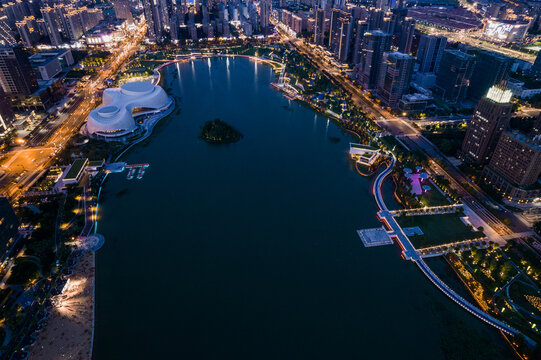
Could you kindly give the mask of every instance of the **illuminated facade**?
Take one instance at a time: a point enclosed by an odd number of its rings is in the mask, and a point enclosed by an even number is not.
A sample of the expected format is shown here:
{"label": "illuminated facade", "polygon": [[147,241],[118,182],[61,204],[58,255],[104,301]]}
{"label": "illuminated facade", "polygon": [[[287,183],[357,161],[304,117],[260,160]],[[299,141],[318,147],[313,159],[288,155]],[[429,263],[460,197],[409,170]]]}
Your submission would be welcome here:
{"label": "illuminated facade", "polygon": [[88,135],[93,135],[106,138],[113,137],[120,137],[134,132],[137,128],[137,123],[133,116],[150,115],[163,111],[168,108],[172,104],[171,100],[160,86],[155,86],[148,82],[138,81],[124,84],[119,88],[110,88],[105,90],[103,94],[103,101],[101,106],[91,111],[86,124],[85,131]]}

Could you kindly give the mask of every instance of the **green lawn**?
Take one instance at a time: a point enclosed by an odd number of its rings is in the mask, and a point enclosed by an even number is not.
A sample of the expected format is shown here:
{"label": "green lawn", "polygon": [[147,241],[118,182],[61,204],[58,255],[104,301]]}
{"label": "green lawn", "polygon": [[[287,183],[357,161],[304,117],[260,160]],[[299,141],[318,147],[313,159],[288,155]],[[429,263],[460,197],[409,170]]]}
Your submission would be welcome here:
{"label": "green lawn", "polygon": [[477,238],[483,236],[483,232],[476,232],[472,231],[471,227],[465,225],[460,218],[463,215],[459,213],[453,214],[430,215],[410,216],[402,216],[396,217],[397,222],[403,227],[420,227],[424,234],[409,237],[415,247],[421,248]]}
{"label": "green lawn", "polygon": [[430,183],[431,191],[425,192],[419,197],[419,200],[423,206],[436,206],[449,205],[450,203],[446,197],[434,186],[438,186],[437,185]]}

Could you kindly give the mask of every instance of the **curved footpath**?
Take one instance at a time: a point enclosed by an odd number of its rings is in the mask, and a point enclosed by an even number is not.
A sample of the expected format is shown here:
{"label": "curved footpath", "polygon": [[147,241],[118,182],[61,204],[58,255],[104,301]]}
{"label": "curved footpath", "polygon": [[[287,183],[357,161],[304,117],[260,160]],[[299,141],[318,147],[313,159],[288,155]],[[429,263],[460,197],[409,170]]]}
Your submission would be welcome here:
{"label": "curved footpath", "polygon": [[452,300],[464,309],[478,318],[499,330],[509,335],[513,336],[519,334],[520,332],[501,321],[486,313],[463,298],[443,282],[428,266],[418,254],[415,248],[389,211],[383,199],[381,188],[385,179],[391,172],[396,162],[396,158],[393,154],[390,165],[378,175],[373,184],[372,190],[377,204],[380,210],[377,214],[379,219],[385,223],[390,231],[390,236],[397,241],[403,250],[403,256],[407,259],[415,262],[426,277],[441,291]]}

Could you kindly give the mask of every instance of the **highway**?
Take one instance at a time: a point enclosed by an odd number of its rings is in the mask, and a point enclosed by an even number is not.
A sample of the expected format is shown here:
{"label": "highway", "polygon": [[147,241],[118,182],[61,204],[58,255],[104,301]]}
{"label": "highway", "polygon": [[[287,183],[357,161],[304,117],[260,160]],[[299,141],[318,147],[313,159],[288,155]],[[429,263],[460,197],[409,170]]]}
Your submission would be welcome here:
{"label": "highway", "polygon": [[107,64],[103,67],[96,77],[83,86],[78,86],[70,106],[65,115],[60,115],[54,123],[48,124],[29,135],[26,146],[17,148],[4,155],[0,161],[0,167],[4,174],[0,179],[0,192],[12,200],[16,200],[43,171],[55,163],[57,154],[63,150],[70,140],[80,129],[86,120],[90,111],[95,108],[98,100],[95,95],[101,87],[104,87],[107,79],[114,77],[123,64],[140,49],[139,45],[144,38],[146,31],[146,24],[142,23],[138,29],[131,33],[129,37],[120,44],[112,53]]}

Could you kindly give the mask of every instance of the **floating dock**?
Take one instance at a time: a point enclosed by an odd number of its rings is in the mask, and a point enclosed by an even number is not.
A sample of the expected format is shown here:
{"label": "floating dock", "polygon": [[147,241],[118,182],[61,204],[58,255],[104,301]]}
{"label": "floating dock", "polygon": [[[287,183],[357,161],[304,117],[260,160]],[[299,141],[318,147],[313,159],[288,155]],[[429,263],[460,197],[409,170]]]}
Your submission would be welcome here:
{"label": "floating dock", "polygon": [[359,236],[365,247],[373,247],[377,246],[390,245],[394,243],[386,229],[382,226],[381,228],[376,228],[357,230]]}

